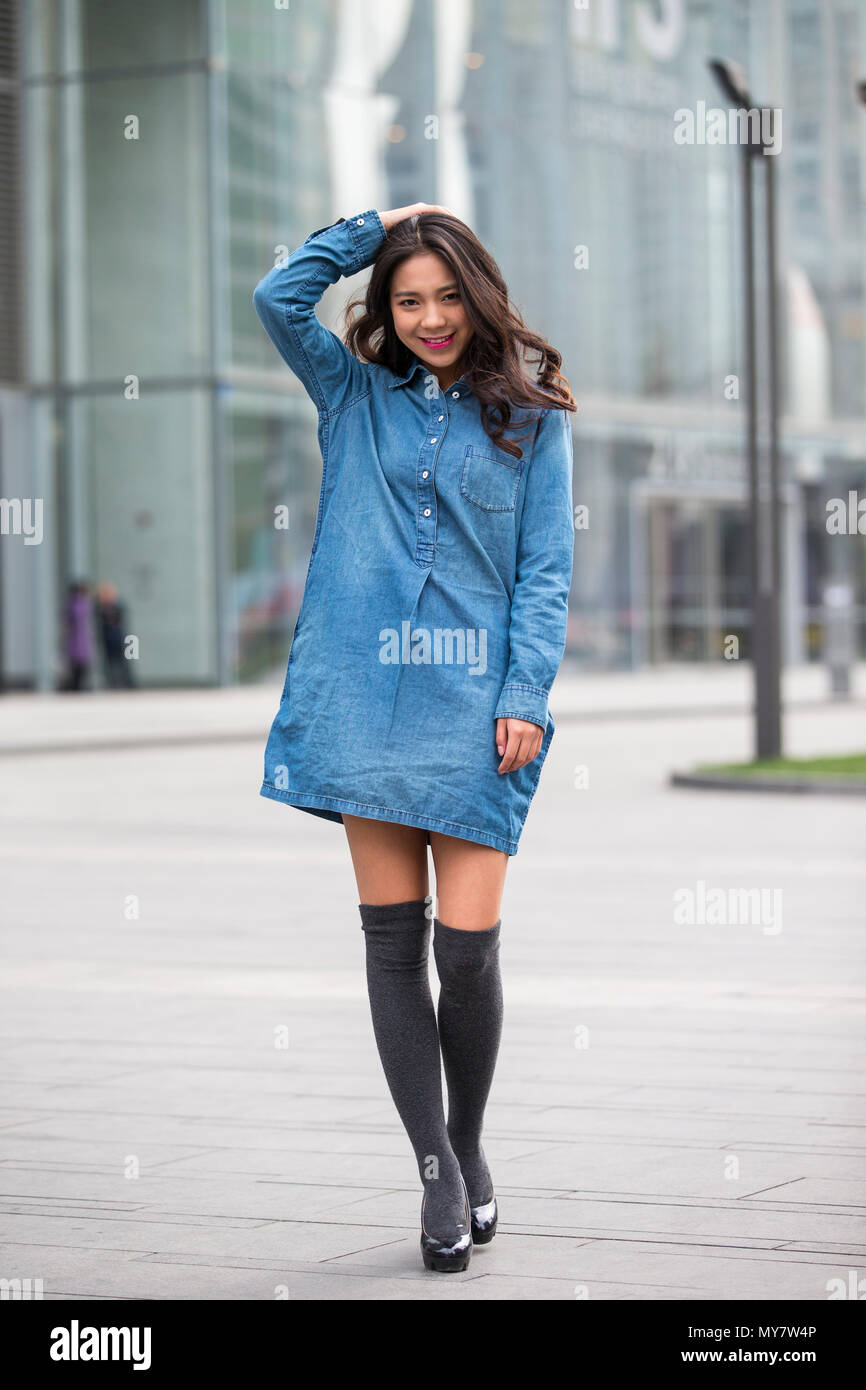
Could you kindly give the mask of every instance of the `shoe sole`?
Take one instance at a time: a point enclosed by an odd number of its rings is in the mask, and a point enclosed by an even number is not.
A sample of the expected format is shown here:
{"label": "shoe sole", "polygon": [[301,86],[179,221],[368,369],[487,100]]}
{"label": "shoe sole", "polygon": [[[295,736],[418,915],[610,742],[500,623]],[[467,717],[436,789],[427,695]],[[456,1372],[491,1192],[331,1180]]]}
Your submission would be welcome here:
{"label": "shoe sole", "polygon": [[469,1265],[471,1254],[471,1245],[468,1251],[457,1255],[436,1255],[422,1248],[423,1263],[427,1270],[437,1272],[463,1272]]}
{"label": "shoe sole", "polygon": [[472,1239],[473,1245],[482,1245],[490,1243],[493,1239],[496,1233],[498,1221],[493,1223],[490,1227],[482,1231],[478,1231],[473,1226],[472,1233]]}

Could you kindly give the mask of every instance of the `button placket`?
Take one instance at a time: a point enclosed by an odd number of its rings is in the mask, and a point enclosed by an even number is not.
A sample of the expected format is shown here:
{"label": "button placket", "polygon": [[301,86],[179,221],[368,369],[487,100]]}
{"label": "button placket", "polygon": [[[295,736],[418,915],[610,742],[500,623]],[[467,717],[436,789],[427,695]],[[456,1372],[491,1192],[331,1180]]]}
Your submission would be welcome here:
{"label": "button placket", "polygon": [[[441,403],[434,402],[418,467],[418,487],[419,509],[417,528],[416,558],[421,563],[432,564],[435,554],[436,509],[435,504],[435,465],[447,431],[447,413],[435,413],[441,410]],[[438,427],[444,423],[444,430]]]}

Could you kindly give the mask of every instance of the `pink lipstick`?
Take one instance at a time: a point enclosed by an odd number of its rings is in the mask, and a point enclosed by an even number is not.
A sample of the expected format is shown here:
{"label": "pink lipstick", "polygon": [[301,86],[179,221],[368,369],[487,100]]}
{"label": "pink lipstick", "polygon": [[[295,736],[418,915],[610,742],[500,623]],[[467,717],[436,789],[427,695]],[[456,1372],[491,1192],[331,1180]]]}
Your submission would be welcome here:
{"label": "pink lipstick", "polygon": [[452,344],[455,335],[454,333],[443,339],[430,339],[422,338],[421,340],[430,350],[438,350],[446,348]]}

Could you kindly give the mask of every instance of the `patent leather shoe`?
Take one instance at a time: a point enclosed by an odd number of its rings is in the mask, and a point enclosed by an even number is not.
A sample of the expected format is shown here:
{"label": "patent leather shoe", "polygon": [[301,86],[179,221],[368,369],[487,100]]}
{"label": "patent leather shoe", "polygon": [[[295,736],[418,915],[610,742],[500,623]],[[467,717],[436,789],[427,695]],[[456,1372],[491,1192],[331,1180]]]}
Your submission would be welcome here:
{"label": "patent leather shoe", "polygon": [[471,1218],[471,1231],[473,1244],[479,1245],[489,1243],[494,1237],[498,1221],[498,1209],[495,1194],[490,1202],[479,1206],[470,1208]]}
{"label": "patent leather shoe", "polygon": [[421,1222],[422,1232],[420,1242],[424,1265],[427,1270],[442,1272],[462,1272],[468,1267],[471,1255],[473,1239],[470,1207],[465,1183],[461,1175],[465,1204],[465,1220],[459,1223],[454,1234],[454,1240],[447,1244],[428,1234],[424,1226],[424,1215],[426,1204],[426,1191],[422,1202]]}

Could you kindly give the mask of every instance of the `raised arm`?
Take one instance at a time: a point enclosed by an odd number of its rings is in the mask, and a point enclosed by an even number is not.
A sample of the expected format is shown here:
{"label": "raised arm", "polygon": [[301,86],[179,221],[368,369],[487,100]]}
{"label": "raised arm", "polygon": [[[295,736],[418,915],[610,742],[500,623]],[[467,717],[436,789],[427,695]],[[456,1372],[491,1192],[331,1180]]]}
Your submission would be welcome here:
{"label": "raised arm", "polygon": [[370,210],[336,222],[309,235],[301,246],[265,275],[256,287],[252,298],[257,314],[277,350],[301,382],[323,416],[363,390],[367,384],[364,364],[350,352],[340,338],[317,320],[315,309],[327,287],[343,277],[355,274],[371,265],[387,232],[377,210]]}
{"label": "raised arm", "polygon": [[270,271],[256,287],[252,298],[257,314],[278,351],[302,383],[322,416],[337,408],[364,389],[367,381],[364,366],[336,335],[319,322],[314,311],[326,288],[343,276],[353,275],[371,265],[388,231],[400,221],[412,215],[432,211],[452,211],[444,207],[420,202],[380,213],[373,209],[339,221],[310,234],[301,246]]}
{"label": "raised arm", "polygon": [[528,473],[518,540],[516,578],[512,597],[509,633],[509,665],[494,717],[530,721],[544,730],[547,725],[549,692],[565,650],[569,590],[573,571],[574,533],[572,479],[573,445],[568,412],[552,408],[543,416]]}

